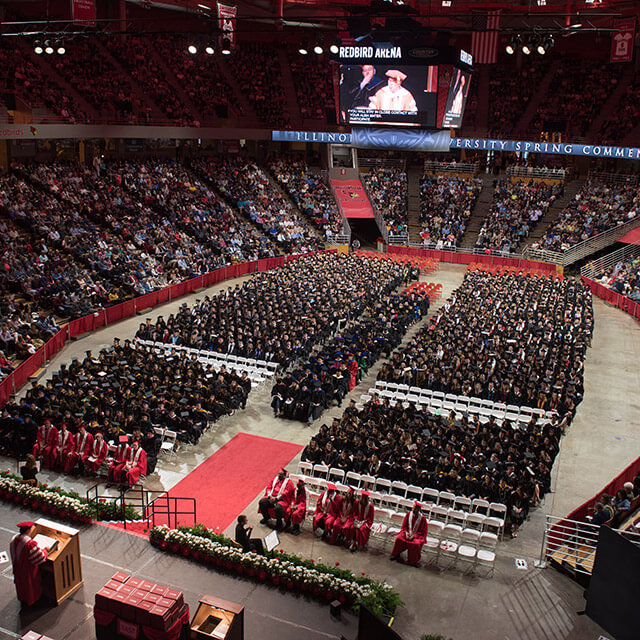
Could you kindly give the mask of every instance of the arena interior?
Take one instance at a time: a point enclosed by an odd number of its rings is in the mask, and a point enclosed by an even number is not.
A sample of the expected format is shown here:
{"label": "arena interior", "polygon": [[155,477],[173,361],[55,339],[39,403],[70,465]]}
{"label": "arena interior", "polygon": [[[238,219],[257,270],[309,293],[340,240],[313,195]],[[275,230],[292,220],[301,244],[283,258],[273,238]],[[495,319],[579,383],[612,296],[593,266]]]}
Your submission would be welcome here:
{"label": "arena interior", "polygon": [[640,368],[640,82],[636,26],[640,4],[629,0],[354,0],[215,3],[209,0],[31,0],[0,2],[0,540],[0,639],[150,638],[543,640],[640,638],[637,573],[640,568]]}

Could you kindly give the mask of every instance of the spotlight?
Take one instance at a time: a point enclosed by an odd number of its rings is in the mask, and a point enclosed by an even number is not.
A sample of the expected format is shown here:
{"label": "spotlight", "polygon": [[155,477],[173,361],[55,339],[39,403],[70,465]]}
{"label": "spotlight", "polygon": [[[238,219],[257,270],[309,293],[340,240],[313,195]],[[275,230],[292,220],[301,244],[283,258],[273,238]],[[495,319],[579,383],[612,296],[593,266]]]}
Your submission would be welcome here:
{"label": "spotlight", "polygon": [[332,54],[336,55],[339,53],[339,49],[338,45],[334,44],[331,44],[329,49]]}
{"label": "spotlight", "polygon": [[36,40],[34,44],[34,51],[37,55],[41,55],[44,51],[43,47],[40,41]]}
{"label": "spotlight", "polygon": [[57,52],[59,55],[63,55],[66,53],[66,49],[63,42],[62,41],[58,41],[57,46]]}
{"label": "spotlight", "polygon": [[319,44],[318,44],[314,46],[314,53],[318,55],[322,55],[323,51],[323,47]]}
{"label": "spotlight", "polygon": [[209,55],[213,55],[214,53],[215,52],[213,47],[209,45],[205,47],[205,53]]}
{"label": "spotlight", "polygon": [[54,49],[49,41],[45,41],[45,46],[44,50],[46,54],[50,55],[54,53]]}
{"label": "spotlight", "polygon": [[195,45],[191,44],[187,47],[187,51],[192,55],[198,54],[197,53],[198,49],[197,48]]}
{"label": "spotlight", "polygon": [[537,52],[541,55],[545,55],[547,51],[548,51],[553,47],[555,43],[552,35],[550,33],[544,40],[544,41],[539,44],[537,48]]}
{"label": "spotlight", "polygon": [[226,55],[230,55],[231,53],[231,42],[229,38],[225,36],[222,40],[221,54]]}
{"label": "spotlight", "polygon": [[506,54],[512,55],[520,48],[522,44],[522,40],[519,34],[515,34],[517,35],[513,36],[509,44],[505,48]]}
{"label": "spotlight", "polygon": [[299,48],[299,53],[302,55],[307,55],[308,53],[308,48],[306,44],[301,44]]}

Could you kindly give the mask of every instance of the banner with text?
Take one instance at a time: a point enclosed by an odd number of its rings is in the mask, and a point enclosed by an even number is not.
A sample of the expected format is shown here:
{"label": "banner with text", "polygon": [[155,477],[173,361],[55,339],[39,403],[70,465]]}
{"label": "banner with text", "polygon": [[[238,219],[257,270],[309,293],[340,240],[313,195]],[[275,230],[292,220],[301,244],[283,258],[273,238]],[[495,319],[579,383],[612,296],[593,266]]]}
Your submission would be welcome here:
{"label": "banner with text", "polygon": [[95,0],[71,0],[72,14],[72,18],[75,23],[81,23],[86,26],[96,26],[96,17]]}
{"label": "banner with text", "polygon": [[236,30],[235,25],[237,13],[237,7],[223,4],[218,1],[217,5],[219,25],[221,32],[221,46],[222,44],[222,39],[227,38],[229,42],[230,49],[234,50],[236,42]]}
{"label": "banner with text", "polygon": [[345,180],[331,179],[336,197],[344,214],[348,218],[374,218],[374,213],[372,207],[361,182],[357,179]]}
{"label": "banner with text", "polygon": [[612,38],[610,58],[610,62],[631,62],[633,58],[633,47],[635,36],[636,17],[617,19],[613,21],[614,31]]}

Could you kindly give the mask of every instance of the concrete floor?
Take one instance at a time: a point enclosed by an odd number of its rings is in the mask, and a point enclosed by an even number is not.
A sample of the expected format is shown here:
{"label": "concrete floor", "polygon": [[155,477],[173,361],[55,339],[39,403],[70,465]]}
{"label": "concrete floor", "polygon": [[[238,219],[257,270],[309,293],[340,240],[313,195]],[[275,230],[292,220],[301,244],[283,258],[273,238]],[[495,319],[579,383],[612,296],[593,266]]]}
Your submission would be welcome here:
{"label": "concrete floor", "polygon": [[[424,633],[440,633],[453,639],[597,639],[604,632],[589,619],[576,613],[584,609],[583,588],[552,569],[536,569],[533,562],[539,557],[545,514],[564,515],[597,492],[638,455],[640,437],[637,427],[638,358],[640,350],[640,333],[631,317],[595,299],[594,306],[596,324],[593,344],[586,361],[585,398],[563,443],[553,471],[554,489],[521,529],[518,538],[500,543],[494,578],[464,575],[458,570],[441,571],[433,568],[412,569],[389,561],[386,553],[374,550],[354,555],[320,542],[306,531],[299,537],[282,534],[282,547],[305,556],[330,562],[389,581],[400,593],[406,605],[398,610],[393,628],[407,640],[416,640]],[[141,576],[160,580],[155,568],[164,566],[166,581],[184,589],[184,568],[203,588],[190,584],[188,602],[195,608],[198,593],[212,592],[232,600],[236,598],[260,616],[272,615],[289,621],[275,628],[298,629],[299,637],[355,637],[354,620],[337,628],[323,606],[266,589],[253,587],[242,580],[225,577],[223,583],[207,569],[200,569],[188,561],[160,557],[145,541],[130,535],[93,526],[81,535],[91,547],[85,562],[129,568],[125,551],[119,559],[119,549],[133,548],[148,560],[138,570]],[[204,435],[197,446],[184,447],[176,458],[161,458],[156,472],[144,482],[147,489],[169,489],[240,431],[305,444],[321,425],[343,411],[335,407],[312,426],[272,418],[269,383],[251,392],[246,410],[222,419]],[[113,337],[132,337],[143,318],[131,318],[70,344],[48,365],[47,377],[57,370],[60,364],[110,343]],[[92,625],[80,624],[80,610],[86,618],[102,576],[86,585],[77,597],[84,602],[82,611],[73,606],[59,608],[53,638],[92,638]],[[18,618],[9,580],[0,582],[2,620],[12,620],[10,625],[0,622],[0,638],[15,637],[15,632],[33,628],[44,634],[47,615],[26,627]],[[436,272],[422,279],[443,283],[443,300],[460,284],[465,270],[463,266],[442,264]],[[83,493],[89,485],[88,481],[43,473],[42,479]],[[0,518],[3,547],[19,510],[2,508]],[[201,292],[154,310],[148,316],[166,315],[206,294]],[[372,385],[381,361],[350,395],[356,399]],[[525,558],[529,569],[516,570],[514,558]],[[0,468],[15,469],[15,461],[0,458]],[[259,495],[246,512],[256,514]],[[246,638],[268,637],[249,633],[257,628],[248,626]],[[236,283],[230,282],[211,288],[211,293]],[[313,622],[306,631],[298,625],[307,619]],[[102,550],[97,540],[108,541],[108,550]],[[310,612],[299,617],[301,602]],[[294,471],[298,458],[291,461],[290,469]],[[10,568],[1,574],[9,579]],[[213,591],[209,584],[224,591]],[[244,585],[231,587],[228,582]]]}

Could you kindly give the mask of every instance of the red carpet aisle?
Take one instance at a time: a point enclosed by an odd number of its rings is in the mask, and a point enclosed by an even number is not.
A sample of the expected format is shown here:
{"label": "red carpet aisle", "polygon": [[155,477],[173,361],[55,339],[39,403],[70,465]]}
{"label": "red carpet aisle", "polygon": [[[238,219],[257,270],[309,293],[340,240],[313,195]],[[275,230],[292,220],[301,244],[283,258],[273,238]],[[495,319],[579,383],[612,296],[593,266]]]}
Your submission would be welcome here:
{"label": "red carpet aisle", "polygon": [[[183,497],[192,497],[196,499],[197,521],[211,528],[223,531],[238,517],[275,476],[280,468],[287,465],[303,447],[292,443],[244,433],[239,433],[218,451],[201,464],[169,491],[170,496]],[[127,530],[141,534],[143,527],[139,525],[128,526]],[[186,516],[181,524],[192,524]],[[252,519],[257,515],[253,513],[248,516]],[[115,527],[122,528],[122,524]]]}

